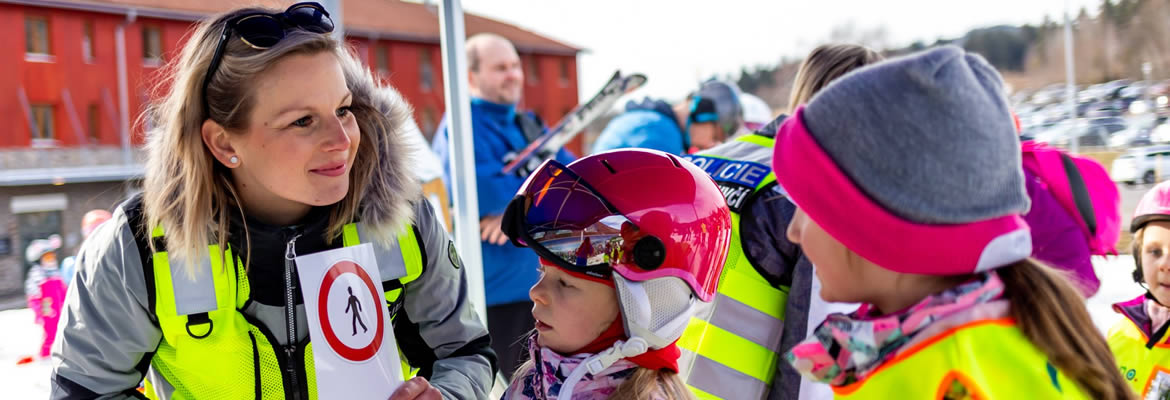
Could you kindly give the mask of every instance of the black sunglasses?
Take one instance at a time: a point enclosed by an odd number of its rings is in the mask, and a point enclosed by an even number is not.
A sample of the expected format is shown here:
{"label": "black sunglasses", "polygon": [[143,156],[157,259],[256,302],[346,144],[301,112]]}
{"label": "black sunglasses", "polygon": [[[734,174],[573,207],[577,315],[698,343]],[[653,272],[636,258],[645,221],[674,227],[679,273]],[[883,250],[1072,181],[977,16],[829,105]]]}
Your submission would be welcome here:
{"label": "black sunglasses", "polygon": [[301,29],[315,33],[331,33],[334,29],[334,25],[327,12],[321,4],[314,2],[303,2],[292,5],[282,13],[267,13],[259,12],[239,15],[226,22],[202,85],[204,107],[207,111],[207,89],[222,60],[224,49],[233,32],[237,32],[244,43],[255,49],[264,50],[274,46],[285,37],[286,31],[290,29]]}

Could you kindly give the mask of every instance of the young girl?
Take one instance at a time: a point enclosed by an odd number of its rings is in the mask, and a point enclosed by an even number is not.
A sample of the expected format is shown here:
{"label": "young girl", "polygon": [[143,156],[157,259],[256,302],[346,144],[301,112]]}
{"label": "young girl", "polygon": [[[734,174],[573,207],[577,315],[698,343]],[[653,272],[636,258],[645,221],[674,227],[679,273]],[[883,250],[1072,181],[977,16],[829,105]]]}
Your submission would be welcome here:
{"label": "young girl", "polygon": [[[43,360],[49,358],[51,348],[56,336],[58,322],[66,293],[67,285],[62,276],[56,252],[60,249],[62,243],[60,236],[53,235],[46,239],[32,240],[26,250],[26,260],[32,265],[28,271],[25,283],[26,299],[30,309],[34,311],[35,320],[43,329],[43,339],[36,359]],[[18,364],[24,364],[34,361],[32,356],[19,359]]]}
{"label": "young girl", "polygon": [[862,68],[829,85],[783,124],[777,135],[773,162],[775,174],[798,208],[787,233],[817,267],[822,297],[829,301],[864,303],[855,313],[830,315],[809,337],[785,355],[792,365],[808,377],[831,384],[837,398],[937,399],[942,398],[1078,398],[1111,399],[1132,397],[1103,338],[1096,332],[1076,288],[1055,271],[1027,258],[1031,252],[1029,229],[1020,216],[1029,207],[1022,180],[1019,146],[998,73],[981,58],[954,47],[944,47]]}
{"label": "young girl", "polygon": [[1134,235],[1132,251],[1136,266],[1133,279],[1147,289],[1146,293],[1134,299],[1113,305],[1114,309],[1126,317],[1111,328],[1107,339],[1120,367],[1119,371],[1132,388],[1144,398],[1164,399],[1170,392],[1170,338],[1165,337],[1170,319],[1170,309],[1165,305],[1170,304],[1170,182],[1163,182],[1146,193],[1139,203],[1130,226]]}
{"label": "young girl", "polygon": [[529,343],[531,359],[517,371],[503,399],[690,399],[695,398],[677,376],[680,352],[676,345],[698,303],[712,300],[731,236],[731,218],[721,192],[704,172],[689,162],[656,150],[615,150],[583,158],[566,167],[550,160],[533,173],[509,206],[504,218],[505,233],[518,245],[531,247],[541,258],[541,278],[530,291],[537,328]]}

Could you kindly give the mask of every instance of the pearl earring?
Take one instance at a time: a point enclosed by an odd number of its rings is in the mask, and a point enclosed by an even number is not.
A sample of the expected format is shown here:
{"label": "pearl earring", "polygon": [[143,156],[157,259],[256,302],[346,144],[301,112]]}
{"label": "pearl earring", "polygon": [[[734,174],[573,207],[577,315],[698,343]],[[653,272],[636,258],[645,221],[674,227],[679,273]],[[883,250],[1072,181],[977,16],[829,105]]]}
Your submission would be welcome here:
{"label": "pearl earring", "polygon": [[239,159],[238,156],[232,155],[229,160],[232,165],[237,164],[239,163]]}

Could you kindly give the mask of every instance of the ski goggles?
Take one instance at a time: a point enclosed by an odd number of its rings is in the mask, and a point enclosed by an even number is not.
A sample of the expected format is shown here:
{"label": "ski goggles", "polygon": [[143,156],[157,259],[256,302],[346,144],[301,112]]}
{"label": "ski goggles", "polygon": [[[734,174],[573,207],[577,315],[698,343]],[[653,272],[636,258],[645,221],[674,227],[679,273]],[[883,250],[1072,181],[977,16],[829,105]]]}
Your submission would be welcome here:
{"label": "ski goggles", "polygon": [[706,98],[704,98],[696,94],[690,108],[690,112],[688,116],[688,125],[694,123],[717,122],[719,119],[716,106],[713,100]]}
{"label": "ski goggles", "polygon": [[665,260],[665,248],[658,239],[643,232],[584,180],[555,160],[548,160],[532,174],[509,205],[503,218],[503,229],[515,245],[532,249],[542,258],[570,272],[607,280],[611,279],[614,265],[636,265],[645,269],[654,269]]}
{"label": "ski goggles", "polygon": [[214,52],[209,67],[202,84],[204,109],[207,109],[206,93],[211,80],[222,61],[224,51],[232,33],[236,33],[244,43],[257,50],[265,50],[274,46],[282,40],[289,29],[300,29],[315,33],[331,33],[334,29],[334,25],[328,13],[321,4],[314,2],[295,3],[282,13],[270,13],[258,12],[239,15],[227,21]]}

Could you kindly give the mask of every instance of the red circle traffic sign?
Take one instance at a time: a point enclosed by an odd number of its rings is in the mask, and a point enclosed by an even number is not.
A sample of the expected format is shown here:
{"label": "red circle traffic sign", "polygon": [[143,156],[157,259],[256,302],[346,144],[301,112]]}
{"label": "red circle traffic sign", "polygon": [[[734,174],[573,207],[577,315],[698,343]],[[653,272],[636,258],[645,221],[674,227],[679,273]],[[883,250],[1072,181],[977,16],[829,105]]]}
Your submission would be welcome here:
{"label": "red circle traffic sign", "polygon": [[371,358],[377,353],[381,346],[384,326],[383,312],[377,312],[377,320],[374,338],[370,344],[361,348],[352,348],[346,345],[336,336],[331,325],[327,305],[329,290],[336,278],[346,273],[352,273],[359,277],[369,290],[377,305],[382,306],[378,300],[382,298],[367,273],[352,261],[340,261],[335,264],[326,272],[319,290],[318,307],[318,316],[323,334],[330,347],[340,356],[350,361],[359,362],[365,361]]}

